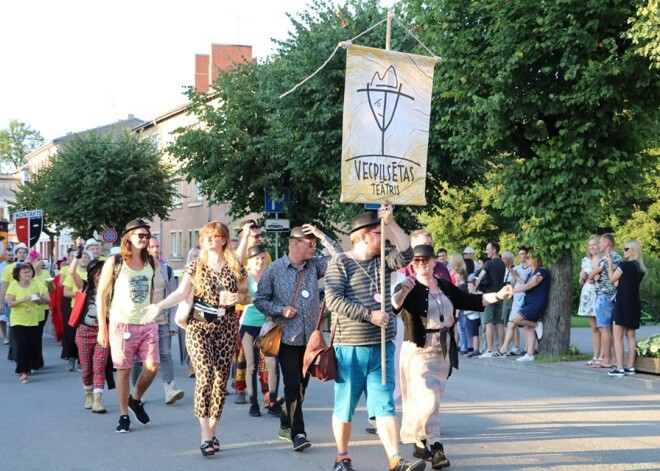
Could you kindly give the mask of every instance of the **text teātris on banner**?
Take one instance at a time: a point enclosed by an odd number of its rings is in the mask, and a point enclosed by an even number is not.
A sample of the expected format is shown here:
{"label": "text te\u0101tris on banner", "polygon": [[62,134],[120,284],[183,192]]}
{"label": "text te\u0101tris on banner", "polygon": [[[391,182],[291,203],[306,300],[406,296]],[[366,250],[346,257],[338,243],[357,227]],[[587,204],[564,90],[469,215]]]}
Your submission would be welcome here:
{"label": "text te\u0101tris on banner", "polygon": [[425,191],[430,114],[435,58],[352,45],[347,51],[346,81],[344,103],[342,159],[342,188],[341,201],[345,203],[377,203],[387,200],[400,205],[426,205]]}

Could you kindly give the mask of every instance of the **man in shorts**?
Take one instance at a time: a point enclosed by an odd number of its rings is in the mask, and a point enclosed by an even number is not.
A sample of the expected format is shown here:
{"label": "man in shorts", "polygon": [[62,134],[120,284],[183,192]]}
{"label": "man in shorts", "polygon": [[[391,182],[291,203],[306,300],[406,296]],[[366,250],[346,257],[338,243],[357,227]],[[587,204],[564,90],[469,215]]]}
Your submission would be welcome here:
{"label": "man in shorts", "polygon": [[[117,399],[120,415],[117,433],[129,432],[130,422],[128,415],[129,409],[137,421],[146,425],[150,420],[141,399],[157,374],[160,362],[159,351],[159,334],[158,325],[155,320],[142,324],[144,315],[139,311],[152,303],[154,267],[151,257],[148,253],[148,245],[151,235],[149,231],[150,226],[140,218],[127,223],[118,256],[109,257],[103,266],[98,291],[98,341],[103,347],[111,345],[111,354],[114,366],[117,371],[116,383]],[[132,395],[129,394],[131,368],[135,355],[142,366],[142,371],[136,382]]]}
{"label": "man in shorts", "polygon": [[[335,384],[335,396],[332,423],[338,454],[334,466],[334,471],[354,471],[348,449],[352,427],[352,420],[356,405],[364,392],[366,396],[368,417],[375,417],[379,436],[388,456],[389,469],[399,471],[418,471],[426,468],[423,460],[410,462],[399,455],[399,436],[394,404],[394,354],[395,322],[391,321],[390,274],[411,262],[413,252],[408,237],[394,220],[391,204],[381,205],[379,213],[363,213],[352,220],[350,238],[353,250],[334,257],[327,269],[325,279],[326,301],[337,324],[334,345],[337,357],[338,375]],[[389,231],[389,237],[398,248],[384,254],[386,263],[385,273],[381,273],[381,226],[379,217],[383,219]],[[381,362],[381,329],[386,329],[385,366]],[[384,276],[386,290],[381,294],[380,276]],[[386,368],[386,385],[382,384],[382,368]],[[382,295],[385,300],[386,311],[381,310]]]}
{"label": "man in shorts", "polygon": [[[478,276],[476,283],[478,288],[484,293],[497,293],[504,285],[504,280],[506,272],[506,267],[499,255],[500,246],[498,242],[492,241],[486,245],[486,250],[489,260],[485,262],[483,267]],[[479,358],[489,358],[493,357],[494,334],[494,329],[497,328],[499,345],[502,345],[505,336],[503,318],[503,303],[501,301],[486,306],[483,315],[482,322],[485,327],[486,333],[486,342],[487,350]],[[482,288],[481,286],[483,279],[489,279],[487,285]]]}

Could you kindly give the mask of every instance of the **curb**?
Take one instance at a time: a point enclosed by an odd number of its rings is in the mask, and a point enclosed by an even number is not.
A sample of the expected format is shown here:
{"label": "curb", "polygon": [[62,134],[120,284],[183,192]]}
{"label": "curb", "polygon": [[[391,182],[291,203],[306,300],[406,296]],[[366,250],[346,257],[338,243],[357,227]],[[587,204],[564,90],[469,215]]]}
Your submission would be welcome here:
{"label": "curb", "polygon": [[642,373],[638,373],[634,376],[627,376],[620,378],[614,378],[607,375],[608,369],[598,369],[585,366],[583,361],[573,362],[541,363],[525,362],[518,362],[514,359],[502,358],[475,358],[460,362],[459,366],[469,363],[474,365],[478,368],[485,367],[524,371],[531,373],[552,377],[568,378],[585,381],[592,383],[610,383],[616,380],[616,385],[638,390],[660,393],[660,376]]}

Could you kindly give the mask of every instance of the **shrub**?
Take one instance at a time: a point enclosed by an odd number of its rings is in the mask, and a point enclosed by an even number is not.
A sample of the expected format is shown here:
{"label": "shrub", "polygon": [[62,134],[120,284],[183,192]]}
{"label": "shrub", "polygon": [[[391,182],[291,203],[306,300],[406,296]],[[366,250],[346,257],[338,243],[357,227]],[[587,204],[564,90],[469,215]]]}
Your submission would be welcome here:
{"label": "shrub", "polygon": [[636,352],[639,357],[656,358],[660,358],[660,334],[656,334],[652,336],[644,339],[638,340],[636,350]]}

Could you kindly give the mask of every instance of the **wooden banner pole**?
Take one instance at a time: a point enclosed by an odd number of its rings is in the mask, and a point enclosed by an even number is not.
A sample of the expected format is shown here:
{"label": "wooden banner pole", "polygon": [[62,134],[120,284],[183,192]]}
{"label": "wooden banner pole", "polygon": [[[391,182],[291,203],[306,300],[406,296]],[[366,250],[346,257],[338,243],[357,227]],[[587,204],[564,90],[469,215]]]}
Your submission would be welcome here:
{"label": "wooden banner pole", "polygon": [[[384,219],[381,219],[380,263],[380,270],[381,276],[380,282],[381,304],[381,311],[386,313],[386,297],[390,293],[386,293],[385,248],[385,241],[386,237],[385,230],[385,223]],[[381,351],[382,385],[386,385],[386,373],[387,369],[386,360],[386,335],[387,327],[383,327],[381,330]],[[391,25],[392,13],[391,9],[388,9],[387,17],[386,40],[386,45],[385,49],[389,51],[391,44]]]}

